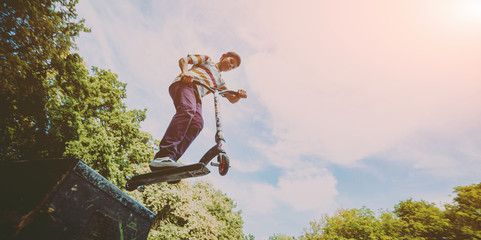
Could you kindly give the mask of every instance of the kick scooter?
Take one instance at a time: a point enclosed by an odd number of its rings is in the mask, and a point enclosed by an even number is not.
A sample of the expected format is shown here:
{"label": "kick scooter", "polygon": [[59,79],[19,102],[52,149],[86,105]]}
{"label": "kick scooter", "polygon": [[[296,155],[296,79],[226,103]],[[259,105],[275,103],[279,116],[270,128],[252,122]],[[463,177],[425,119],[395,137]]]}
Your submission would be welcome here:
{"label": "kick scooter", "polygon": [[[128,191],[132,191],[136,189],[140,186],[163,182],[174,183],[178,183],[181,179],[202,176],[209,174],[210,170],[206,167],[210,161],[211,165],[218,168],[219,174],[222,176],[226,175],[230,166],[229,158],[226,153],[223,147],[225,140],[222,128],[219,106],[219,96],[223,96],[229,94],[238,96],[237,91],[227,90],[219,91],[219,90],[208,86],[195,80],[194,84],[201,85],[213,94],[214,99],[216,130],[215,139],[216,144],[205,153],[198,163],[177,167],[166,168],[161,170],[138,175],[132,177],[127,179],[126,188]],[[217,162],[211,162],[212,159],[217,156]]]}

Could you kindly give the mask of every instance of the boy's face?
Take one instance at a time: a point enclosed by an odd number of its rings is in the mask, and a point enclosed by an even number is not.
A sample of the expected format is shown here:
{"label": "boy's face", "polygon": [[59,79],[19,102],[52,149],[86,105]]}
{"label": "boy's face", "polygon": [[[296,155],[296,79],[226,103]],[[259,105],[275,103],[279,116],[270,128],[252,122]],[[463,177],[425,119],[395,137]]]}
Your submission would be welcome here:
{"label": "boy's face", "polygon": [[218,65],[220,71],[229,71],[238,67],[238,63],[236,59],[234,57],[226,56],[222,56]]}

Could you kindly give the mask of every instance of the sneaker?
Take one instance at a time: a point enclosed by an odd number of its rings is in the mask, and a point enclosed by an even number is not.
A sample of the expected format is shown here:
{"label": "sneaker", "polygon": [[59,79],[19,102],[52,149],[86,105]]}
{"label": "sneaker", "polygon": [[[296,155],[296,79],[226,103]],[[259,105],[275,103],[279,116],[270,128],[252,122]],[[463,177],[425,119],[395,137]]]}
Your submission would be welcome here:
{"label": "sneaker", "polygon": [[161,158],[157,158],[152,161],[149,165],[151,171],[155,171],[160,170],[164,168],[168,168],[184,166],[182,164],[178,163],[170,157],[163,157]]}

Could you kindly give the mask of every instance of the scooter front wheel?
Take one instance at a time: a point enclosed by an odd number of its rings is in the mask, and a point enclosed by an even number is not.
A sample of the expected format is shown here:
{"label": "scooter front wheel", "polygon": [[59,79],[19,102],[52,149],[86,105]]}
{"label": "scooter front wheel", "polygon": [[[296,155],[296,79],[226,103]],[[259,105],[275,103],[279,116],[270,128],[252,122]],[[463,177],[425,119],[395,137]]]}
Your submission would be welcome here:
{"label": "scooter front wheel", "polygon": [[226,175],[229,169],[230,165],[229,157],[227,155],[223,154],[219,154],[217,158],[219,165],[219,174],[222,176]]}

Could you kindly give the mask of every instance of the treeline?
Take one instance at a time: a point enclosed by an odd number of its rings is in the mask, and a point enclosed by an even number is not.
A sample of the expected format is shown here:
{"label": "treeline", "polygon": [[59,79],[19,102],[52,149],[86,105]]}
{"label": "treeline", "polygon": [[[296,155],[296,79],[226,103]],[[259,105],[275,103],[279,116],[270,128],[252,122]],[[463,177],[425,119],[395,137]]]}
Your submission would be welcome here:
{"label": "treeline", "polygon": [[310,226],[304,230],[303,236],[295,237],[278,234],[270,237],[271,240],[321,240],[334,239],[338,240],[353,239],[371,239],[388,240],[392,239],[411,240],[433,240],[450,239],[454,240],[477,239],[481,239],[481,183],[472,185],[456,187],[454,191],[456,194],[451,204],[446,204],[442,209],[438,207],[433,203],[429,203],[425,201],[414,201],[411,199],[401,202],[394,207],[394,211],[383,211],[376,213],[367,208],[355,209],[341,209],[333,216],[324,216],[319,220],[310,222]]}
{"label": "treeline", "polygon": [[[154,151],[154,140],[151,135],[140,130],[140,123],[145,120],[146,110],[132,110],[128,111],[123,101],[126,97],[126,84],[117,80],[118,76],[110,71],[92,67],[89,70],[79,54],[72,53],[75,48],[75,40],[81,32],[89,32],[82,19],[78,19],[75,7],[78,1],[74,0],[7,0],[0,3],[0,161],[68,157],[78,157],[110,181],[120,187],[125,186],[125,176],[130,176],[135,172],[148,171],[147,163],[152,159]],[[158,214],[148,239],[240,239],[244,237],[242,230],[243,221],[232,200],[209,184],[204,182],[196,183],[183,182],[177,185],[159,184],[131,193],[134,198]]]}

